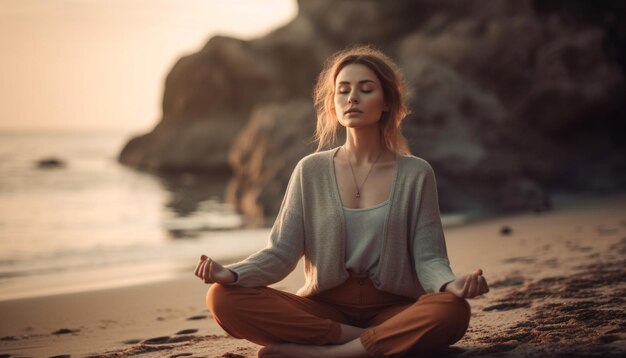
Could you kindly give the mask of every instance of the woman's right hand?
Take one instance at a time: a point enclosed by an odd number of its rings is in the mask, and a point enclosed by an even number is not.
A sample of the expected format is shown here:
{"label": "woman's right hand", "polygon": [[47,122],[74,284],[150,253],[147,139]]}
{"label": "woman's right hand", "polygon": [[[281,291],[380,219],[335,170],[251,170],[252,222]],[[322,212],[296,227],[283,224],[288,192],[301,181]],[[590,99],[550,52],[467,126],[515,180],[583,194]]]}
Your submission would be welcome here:
{"label": "woman's right hand", "polygon": [[232,283],[237,279],[234,273],[220,264],[214,261],[205,255],[201,255],[200,260],[195,270],[195,275],[201,279],[207,284],[212,283],[227,284]]}

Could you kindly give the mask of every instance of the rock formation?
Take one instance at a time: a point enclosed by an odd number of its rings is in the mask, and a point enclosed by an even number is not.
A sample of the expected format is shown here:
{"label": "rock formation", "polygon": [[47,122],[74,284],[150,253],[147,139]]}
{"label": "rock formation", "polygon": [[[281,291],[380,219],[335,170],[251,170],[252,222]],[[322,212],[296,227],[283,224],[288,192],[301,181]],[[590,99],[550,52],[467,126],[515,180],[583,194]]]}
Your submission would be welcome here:
{"label": "rock formation", "polygon": [[409,101],[412,112],[404,126],[413,153],[431,162],[437,174],[442,211],[487,211],[542,210],[550,207],[549,192],[556,190],[608,192],[626,187],[626,168],[624,135],[626,46],[625,7],[620,1],[511,1],[487,0],[445,1],[436,0],[362,1],[299,0],[299,13],[293,21],[262,38],[246,41],[222,37],[212,38],[200,52],[180,59],[166,79],[162,120],[151,133],[130,140],[120,155],[120,162],[150,170],[221,172],[233,170],[226,198],[258,223],[276,214],[291,171],[298,159],[316,149],[311,142],[315,120],[310,93],[325,58],[337,50],[356,43],[371,43],[392,56],[402,68],[410,88]]}

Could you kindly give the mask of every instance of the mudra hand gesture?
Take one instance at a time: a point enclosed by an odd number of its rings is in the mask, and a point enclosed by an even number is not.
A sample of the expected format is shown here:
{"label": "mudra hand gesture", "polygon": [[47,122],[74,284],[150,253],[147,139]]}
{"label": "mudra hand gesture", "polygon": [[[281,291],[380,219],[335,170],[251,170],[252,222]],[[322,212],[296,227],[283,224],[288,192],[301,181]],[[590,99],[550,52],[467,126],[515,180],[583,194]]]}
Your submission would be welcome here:
{"label": "mudra hand gesture", "polygon": [[203,280],[207,284],[211,283],[215,283],[226,284],[234,282],[237,279],[234,273],[220,264],[214,261],[205,255],[201,255],[200,260],[195,270],[195,275]]}
{"label": "mudra hand gesture", "polygon": [[490,291],[485,278],[482,276],[483,272],[482,269],[478,269],[473,273],[459,277],[447,284],[445,291],[450,292],[461,298],[474,298]]}

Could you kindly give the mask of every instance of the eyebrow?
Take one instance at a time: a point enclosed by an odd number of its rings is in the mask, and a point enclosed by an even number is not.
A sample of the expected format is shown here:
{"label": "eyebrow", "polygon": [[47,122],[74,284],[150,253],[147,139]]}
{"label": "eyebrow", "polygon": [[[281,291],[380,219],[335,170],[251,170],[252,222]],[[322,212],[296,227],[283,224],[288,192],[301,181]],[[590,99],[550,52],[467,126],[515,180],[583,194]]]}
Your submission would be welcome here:
{"label": "eyebrow", "polygon": [[[357,83],[360,84],[365,83],[372,82],[370,83],[375,83],[375,81],[368,79],[364,80],[362,80]],[[337,83],[338,85],[343,84],[349,84],[347,85],[351,84],[350,82],[346,81],[342,81]]]}

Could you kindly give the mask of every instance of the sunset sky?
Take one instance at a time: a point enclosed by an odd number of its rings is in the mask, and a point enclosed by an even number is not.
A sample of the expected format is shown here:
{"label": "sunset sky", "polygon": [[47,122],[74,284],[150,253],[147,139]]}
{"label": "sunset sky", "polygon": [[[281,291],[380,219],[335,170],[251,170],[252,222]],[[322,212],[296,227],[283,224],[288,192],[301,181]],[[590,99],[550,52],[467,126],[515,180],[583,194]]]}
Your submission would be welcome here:
{"label": "sunset sky", "polygon": [[93,129],[133,131],[141,132],[150,129],[158,122],[165,77],[180,56],[199,50],[210,37],[218,34],[247,39],[258,37],[290,21],[297,13],[296,0],[183,0],[0,0],[0,117],[0,130],[76,130]]}

